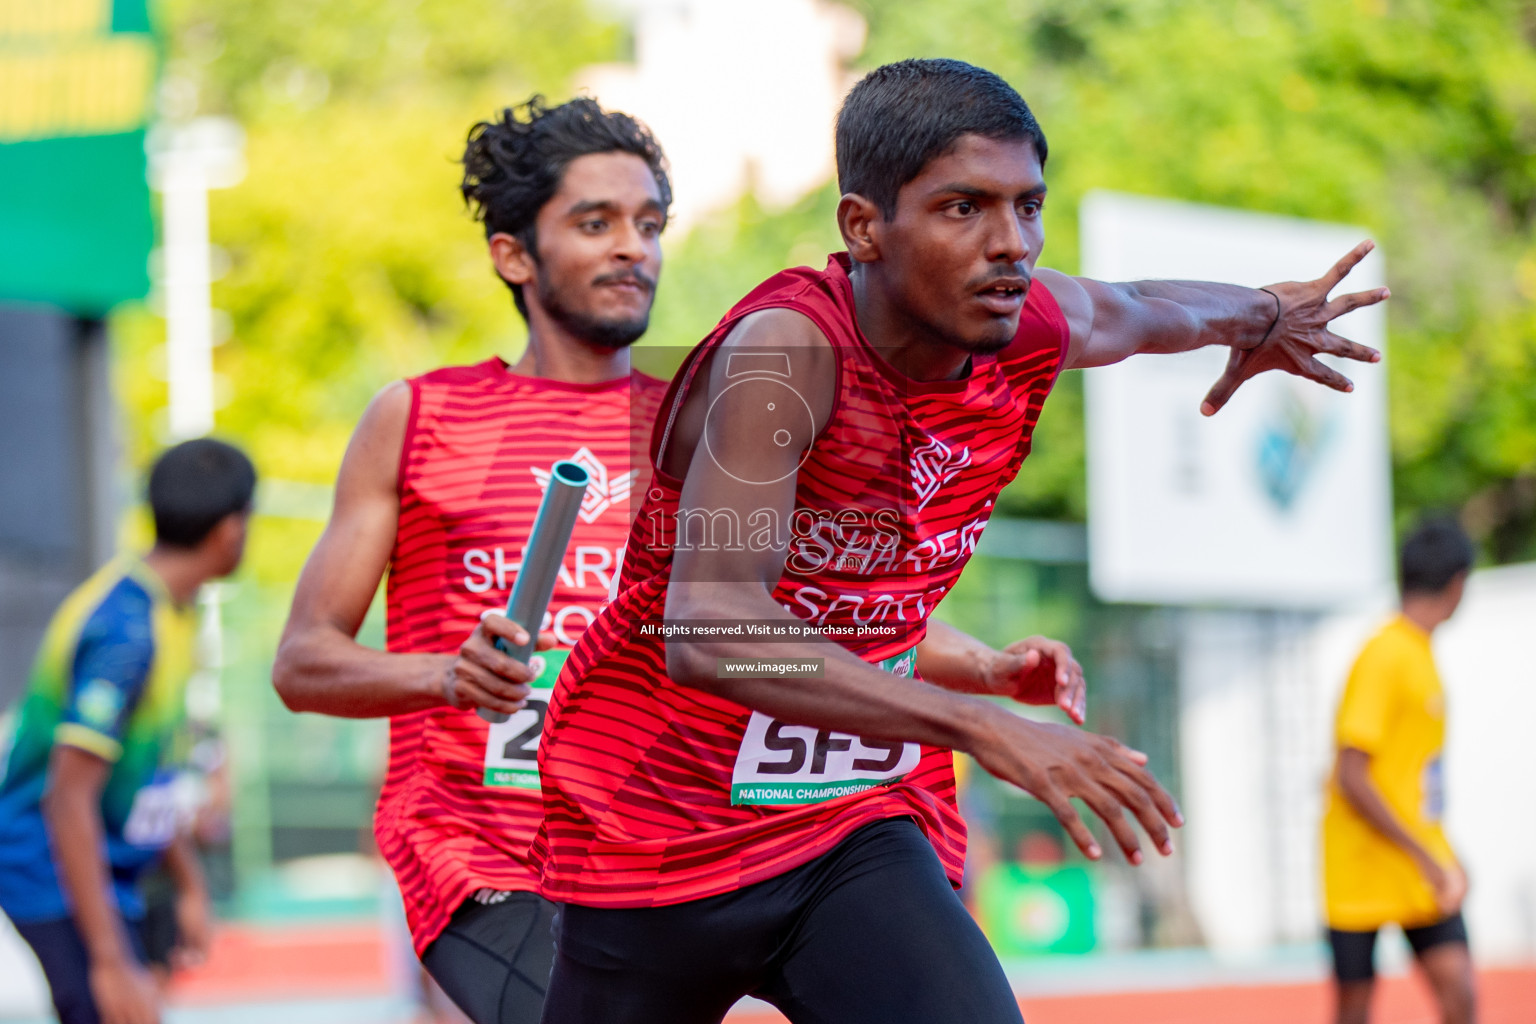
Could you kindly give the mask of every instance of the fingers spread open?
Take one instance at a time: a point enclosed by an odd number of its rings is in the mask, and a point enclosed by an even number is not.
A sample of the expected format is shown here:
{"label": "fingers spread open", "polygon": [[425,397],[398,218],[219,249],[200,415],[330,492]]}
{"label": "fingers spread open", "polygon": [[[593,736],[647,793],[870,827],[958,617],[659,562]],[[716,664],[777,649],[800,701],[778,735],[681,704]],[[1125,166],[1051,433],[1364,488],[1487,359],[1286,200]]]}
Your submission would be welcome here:
{"label": "fingers spread open", "polygon": [[1376,304],[1388,298],[1390,293],[1385,287],[1339,295],[1329,301],[1323,309],[1324,316],[1330,320],[1362,307]]}
{"label": "fingers spread open", "polygon": [[1117,794],[1094,781],[1085,779],[1079,794],[1080,798],[1103,820],[1130,863],[1139,865],[1142,860],[1139,841],[1135,831],[1122,812],[1122,803]]}
{"label": "fingers spread open", "polygon": [[1147,790],[1125,773],[1118,772],[1106,782],[1106,787],[1116,794],[1124,806],[1129,807],[1159,851],[1166,855],[1173,852],[1167,824],[1163,819]]}
{"label": "fingers spread open", "polygon": [[1247,377],[1244,354],[1234,350],[1222,375],[1211,388],[1202,403],[1201,414],[1208,416],[1213,415],[1223,407]]}
{"label": "fingers spread open", "polygon": [[1176,802],[1145,767],[1146,761],[1145,755],[1141,755],[1139,759],[1131,763],[1117,765],[1117,769],[1148,795],[1158,809],[1164,820],[1176,827],[1183,826],[1184,820]]}
{"label": "fingers spread open", "polygon": [[1379,351],[1367,346],[1361,345],[1328,331],[1324,336],[1319,351],[1344,358],[1367,363],[1378,362],[1381,357]]}
{"label": "fingers spread open", "polygon": [[1102,851],[1092,834],[1080,817],[1064,792],[1054,786],[1044,785],[1034,794],[1050,808],[1077,847],[1090,859],[1099,859],[1102,855]]}
{"label": "fingers spread open", "polygon": [[1368,239],[1359,244],[1337,262],[1324,275],[1321,280],[1328,282],[1328,290],[1330,290],[1346,277],[1349,272],[1367,255],[1374,249],[1374,242]]}
{"label": "fingers spread open", "polygon": [[1309,358],[1291,371],[1341,392],[1352,392],[1354,387],[1351,381],[1342,374],[1314,358]]}

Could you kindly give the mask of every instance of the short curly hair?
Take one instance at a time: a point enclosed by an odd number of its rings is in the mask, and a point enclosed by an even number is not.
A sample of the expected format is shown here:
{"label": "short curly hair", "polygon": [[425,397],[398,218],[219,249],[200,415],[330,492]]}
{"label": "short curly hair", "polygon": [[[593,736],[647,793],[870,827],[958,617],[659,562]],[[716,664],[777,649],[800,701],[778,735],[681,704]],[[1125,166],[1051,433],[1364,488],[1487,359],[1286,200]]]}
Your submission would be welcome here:
{"label": "short curly hair", "polygon": [[[487,237],[499,233],[511,234],[537,257],[535,224],[538,213],[559,189],[566,168],[581,156],[618,151],[632,154],[644,160],[657,183],[664,215],[673,200],[666,159],[661,148],[647,127],[626,113],[603,110],[595,100],[584,96],[555,107],[547,106],[544,96],[536,94],[524,103],[503,109],[494,120],[478,122],[470,129],[463,158],[464,173],[461,188],[464,200],[484,226]],[[527,310],[520,286],[508,283],[518,310],[526,320]]]}

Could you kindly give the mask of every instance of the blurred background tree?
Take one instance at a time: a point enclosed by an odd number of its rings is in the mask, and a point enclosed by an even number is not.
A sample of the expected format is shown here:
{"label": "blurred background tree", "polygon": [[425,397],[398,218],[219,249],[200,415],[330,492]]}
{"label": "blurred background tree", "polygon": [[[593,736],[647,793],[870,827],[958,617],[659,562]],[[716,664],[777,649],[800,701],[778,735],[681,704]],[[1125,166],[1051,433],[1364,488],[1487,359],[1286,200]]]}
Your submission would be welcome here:
{"label": "blurred background tree", "polygon": [[[854,0],[870,29],[860,67],[909,56],[956,56],[999,71],[1030,100],[1050,138],[1047,264],[1077,270],[1077,205],[1087,189],[1107,188],[1363,225],[1384,245],[1394,297],[1389,309],[1392,440],[1399,521],[1429,509],[1458,509],[1496,562],[1536,558],[1536,192],[1536,3],[1526,0]],[[160,9],[170,51],[161,108],[169,119],[212,113],[236,117],[248,131],[246,182],[214,196],[212,232],[225,257],[214,303],[228,313],[229,339],[215,355],[225,391],[218,429],[250,445],[268,478],[328,486],[361,407],[388,380],[439,364],[520,352],[522,326],[486,261],[481,233],[459,202],[457,157],[469,124],[537,89],[563,99],[578,68],[626,57],[633,46],[616,12],[560,0],[169,0]],[[649,345],[690,346],[750,287],[786,263],[818,263],[837,244],[831,183],[788,209],[766,209],[750,196],[668,244],[668,262]],[[1042,518],[1085,519],[1081,386],[1069,374],[1042,419],[1029,469],[1006,495],[1004,512]],[[142,466],[163,429],[162,323],[146,309],[118,315],[119,375],[133,427],[132,456]],[[291,581],[319,524],[294,520],[259,530],[252,572],[268,583]]]}

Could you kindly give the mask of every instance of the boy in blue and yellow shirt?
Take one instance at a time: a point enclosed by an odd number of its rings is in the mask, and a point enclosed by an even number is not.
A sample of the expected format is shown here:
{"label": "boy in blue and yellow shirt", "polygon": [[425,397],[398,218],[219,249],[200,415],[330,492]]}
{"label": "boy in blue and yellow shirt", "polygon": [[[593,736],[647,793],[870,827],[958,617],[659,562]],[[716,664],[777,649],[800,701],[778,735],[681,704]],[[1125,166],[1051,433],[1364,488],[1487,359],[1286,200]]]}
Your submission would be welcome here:
{"label": "boy in blue and yellow shirt", "polygon": [[145,912],[135,886],[141,871],[162,857],[178,882],[183,943],[194,950],[206,942],[206,896],[194,857],[178,837],[178,816],[170,782],[193,657],[193,601],[202,582],[233,572],[242,554],[256,475],[248,459],[234,447],[204,438],[169,449],[152,468],[148,493],[156,524],[156,544],[144,558],[121,558],[104,567],[66,599],[52,619],[33,667],[0,776],[0,906],[40,959],[62,1024],[148,1024],[159,1019],[156,988],[146,969],[138,926]]}

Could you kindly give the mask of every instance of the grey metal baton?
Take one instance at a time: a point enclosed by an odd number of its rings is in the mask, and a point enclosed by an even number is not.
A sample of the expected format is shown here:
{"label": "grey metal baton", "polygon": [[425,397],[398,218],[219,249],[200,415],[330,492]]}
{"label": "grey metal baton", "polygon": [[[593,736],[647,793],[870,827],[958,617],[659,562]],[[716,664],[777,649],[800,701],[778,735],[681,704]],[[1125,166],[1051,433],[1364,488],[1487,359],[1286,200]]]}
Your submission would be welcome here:
{"label": "grey metal baton", "polygon": [[[506,616],[524,627],[530,637],[527,645],[515,646],[500,637],[495,641],[496,648],[527,665],[535,649],[539,629],[548,606],[590,478],[589,471],[574,461],[560,460],[551,467],[550,478],[523,553],[522,563],[508,601]],[[500,723],[508,720],[510,714],[479,706],[476,713],[487,722]]]}

